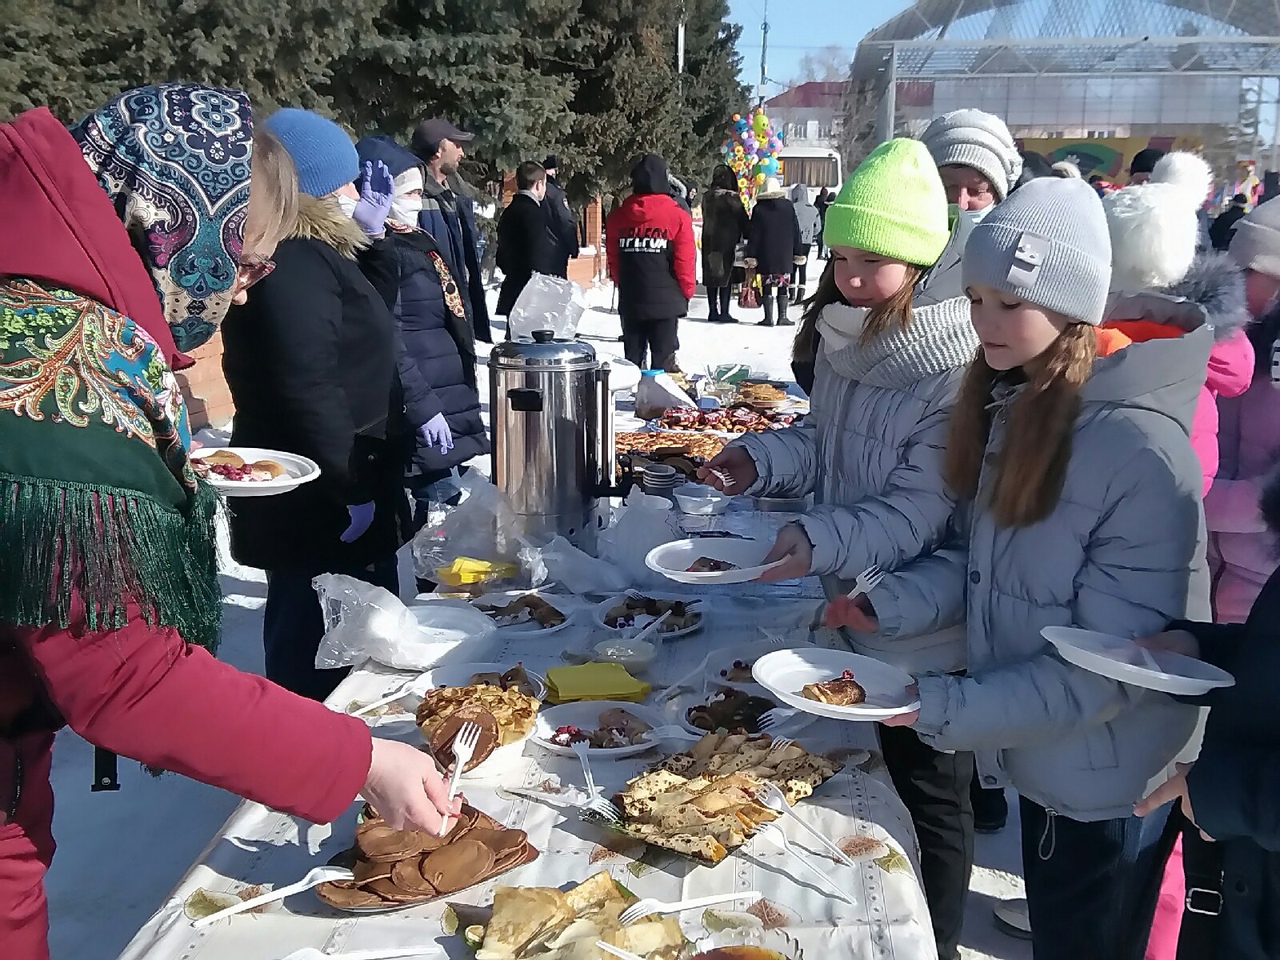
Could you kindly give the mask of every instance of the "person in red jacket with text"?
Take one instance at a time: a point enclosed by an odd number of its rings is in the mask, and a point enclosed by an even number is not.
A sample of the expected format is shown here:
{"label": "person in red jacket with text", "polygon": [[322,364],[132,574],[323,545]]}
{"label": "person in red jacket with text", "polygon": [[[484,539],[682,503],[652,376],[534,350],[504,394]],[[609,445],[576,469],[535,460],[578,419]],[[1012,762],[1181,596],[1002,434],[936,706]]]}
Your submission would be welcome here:
{"label": "person in red jacket with text", "polygon": [[7,960],[48,960],[48,911],[42,880],[54,852],[50,771],[55,731],[66,725],[98,747],[203,781],[310,821],[331,822],[361,794],[394,826],[439,831],[443,813],[454,814],[434,762],[410,745],[372,738],[366,724],[213,659],[221,625],[214,522],[219,497],[192,472],[185,405],[173,371],[192,362],[181,353],[210,339],[228,307],[273,267],[269,257],[297,218],[297,186],[289,156],[271,135],[253,132],[250,104],[244,93],[188,84],[166,84],[127,91],[68,131],[43,107],[0,126],[0,400],[0,954]]}
{"label": "person in red jacket with text", "polygon": [[677,372],[678,320],[686,315],[696,286],[695,262],[696,248],[690,215],[671,197],[667,164],[659,155],[645,154],[637,162],[632,171],[633,193],[609,216],[605,226],[609,274],[618,287],[618,302],[626,359],[647,370],[646,358],[651,354],[652,367]]}

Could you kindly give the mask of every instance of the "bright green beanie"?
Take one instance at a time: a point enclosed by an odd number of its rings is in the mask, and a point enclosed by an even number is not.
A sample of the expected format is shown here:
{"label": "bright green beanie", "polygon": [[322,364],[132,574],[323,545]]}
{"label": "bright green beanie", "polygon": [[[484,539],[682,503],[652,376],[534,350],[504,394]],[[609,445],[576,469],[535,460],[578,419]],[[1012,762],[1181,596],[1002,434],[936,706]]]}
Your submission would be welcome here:
{"label": "bright green beanie", "polygon": [[897,138],[880,144],[847,179],[834,203],[827,209],[823,239],[826,246],[849,246],[921,266],[932,266],[941,255],[949,239],[948,207],[944,188],[933,160],[923,144],[915,139]]}

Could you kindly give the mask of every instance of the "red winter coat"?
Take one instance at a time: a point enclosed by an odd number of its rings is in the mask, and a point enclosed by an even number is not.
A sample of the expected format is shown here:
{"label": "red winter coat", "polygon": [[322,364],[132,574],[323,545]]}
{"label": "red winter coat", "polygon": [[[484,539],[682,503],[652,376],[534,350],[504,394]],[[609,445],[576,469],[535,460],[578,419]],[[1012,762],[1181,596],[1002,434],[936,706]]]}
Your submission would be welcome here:
{"label": "red winter coat", "polygon": [[[96,745],[161,768],[181,773],[309,820],[328,823],[353,801],[367,776],[372,746],[367,725],[287,692],[264,679],[237,670],[186,644],[175,630],[147,625],[135,611],[124,629],[84,635],[54,627],[20,628],[0,623],[0,802],[10,795],[14,776],[13,734],[55,729],[64,723]],[[0,274],[37,277],[74,290],[136,319],[147,331],[164,322],[153,287],[115,211],[89,171],[74,140],[46,110],[36,110],[0,127]],[[138,456],[152,455],[139,443]],[[0,823],[7,805],[0,803]],[[0,562],[23,562],[10,556]]]}
{"label": "red winter coat", "polygon": [[623,319],[637,321],[668,320],[685,316],[696,287],[696,249],[691,218],[668,193],[665,164],[652,157],[651,170],[644,160],[633,174],[633,184],[637,191],[616,208],[606,221],[606,246],[610,276],[618,286],[618,313]]}

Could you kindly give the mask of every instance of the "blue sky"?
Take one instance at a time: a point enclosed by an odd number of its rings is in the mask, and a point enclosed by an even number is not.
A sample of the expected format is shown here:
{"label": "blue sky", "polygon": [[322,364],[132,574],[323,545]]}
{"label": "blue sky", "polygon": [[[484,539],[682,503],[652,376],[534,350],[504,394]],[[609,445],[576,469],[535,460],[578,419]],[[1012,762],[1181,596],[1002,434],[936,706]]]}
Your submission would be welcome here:
{"label": "blue sky", "polygon": [[[899,13],[910,5],[909,0],[769,0],[769,20],[768,77],[784,85],[799,73],[801,58],[807,53],[818,54],[824,47],[835,45],[842,47],[851,55],[859,40],[870,30]],[[766,0],[730,0],[731,17],[745,28],[738,47],[744,59],[742,76],[744,81],[754,86],[758,81],[761,46],[761,22]],[[769,88],[769,95],[782,91],[782,85]]]}

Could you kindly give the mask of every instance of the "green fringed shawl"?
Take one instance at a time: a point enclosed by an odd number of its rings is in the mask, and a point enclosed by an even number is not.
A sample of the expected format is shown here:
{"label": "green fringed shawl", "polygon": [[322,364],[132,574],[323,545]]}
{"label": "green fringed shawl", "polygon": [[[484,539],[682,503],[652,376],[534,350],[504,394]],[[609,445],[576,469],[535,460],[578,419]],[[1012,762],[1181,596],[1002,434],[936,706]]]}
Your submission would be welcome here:
{"label": "green fringed shawl", "polygon": [[220,593],[217,580],[215,520],[219,499],[212,487],[196,479],[189,465],[186,412],[178,385],[155,344],[127,318],[69,291],[44,288],[30,281],[11,280],[0,284],[0,622],[93,631],[123,627],[130,603],[139,606],[148,623],[175,627],[187,641],[216,649],[220,624]]}

